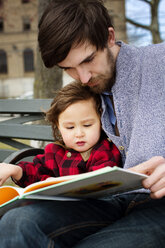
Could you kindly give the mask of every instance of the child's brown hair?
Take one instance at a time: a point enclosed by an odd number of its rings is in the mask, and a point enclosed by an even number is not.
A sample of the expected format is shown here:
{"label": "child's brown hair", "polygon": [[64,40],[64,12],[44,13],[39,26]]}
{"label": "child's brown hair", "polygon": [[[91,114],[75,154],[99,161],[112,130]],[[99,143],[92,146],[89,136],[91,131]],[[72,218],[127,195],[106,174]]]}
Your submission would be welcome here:
{"label": "child's brown hair", "polygon": [[72,82],[67,85],[59,90],[56,95],[53,101],[52,101],[50,109],[46,112],[46,119],[51,123],[53,132],[53,137],[54,135],[55,140],[57,140],[61,143],[63,143],[61,136],[59,133],[58,127],[58,123],[59,115],[68,107],[72,104],[83,100],[88,100],[92,98],[94,102],[97,114],[100,116],[101,114],[101,100],[99,94],[94,93],[90,88],[91,87],[81,85],[79,82]]}

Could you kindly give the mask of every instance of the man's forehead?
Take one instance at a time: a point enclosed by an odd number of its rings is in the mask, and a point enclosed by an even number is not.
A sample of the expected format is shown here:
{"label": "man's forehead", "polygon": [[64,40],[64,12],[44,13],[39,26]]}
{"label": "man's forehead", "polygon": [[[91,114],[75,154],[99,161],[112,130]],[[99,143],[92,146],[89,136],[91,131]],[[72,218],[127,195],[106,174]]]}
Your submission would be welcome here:
{"label": "man's forehead", "polygon": [[82,63],[86,58],[90,56],[95,52],[96,52],[96,47],[86,42],[86,43],[81,44],[72,46],[72,47],[69,52],[67,56],[64,60],[59,63],[58,62],[58,66],[62,68],[65,67],[74,67]]}

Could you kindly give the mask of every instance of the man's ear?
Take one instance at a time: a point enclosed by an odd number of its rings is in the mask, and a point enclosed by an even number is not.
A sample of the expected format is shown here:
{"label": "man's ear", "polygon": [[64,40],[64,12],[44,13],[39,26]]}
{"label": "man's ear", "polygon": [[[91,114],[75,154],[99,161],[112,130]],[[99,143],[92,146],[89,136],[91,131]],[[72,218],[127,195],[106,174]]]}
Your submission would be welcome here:
{"label": "man's ear", "polygon": [[115,32],[113,28],[111,27],[109,27],[108,30],[109,34],[108,39],[108,47],[110,48],[115,45]]}

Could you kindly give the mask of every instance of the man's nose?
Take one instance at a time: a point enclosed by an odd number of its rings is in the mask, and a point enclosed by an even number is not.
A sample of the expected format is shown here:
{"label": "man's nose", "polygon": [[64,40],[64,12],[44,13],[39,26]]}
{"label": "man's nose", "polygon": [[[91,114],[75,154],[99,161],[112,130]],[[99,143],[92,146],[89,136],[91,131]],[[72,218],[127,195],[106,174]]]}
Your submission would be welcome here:
{"label": "man's nose", "polygon": [[81,82],[81,83],[86,84],[90,81],[91,77],[92,77],[91,72],[84,68],[77,68],[77,72],[79,79]]}

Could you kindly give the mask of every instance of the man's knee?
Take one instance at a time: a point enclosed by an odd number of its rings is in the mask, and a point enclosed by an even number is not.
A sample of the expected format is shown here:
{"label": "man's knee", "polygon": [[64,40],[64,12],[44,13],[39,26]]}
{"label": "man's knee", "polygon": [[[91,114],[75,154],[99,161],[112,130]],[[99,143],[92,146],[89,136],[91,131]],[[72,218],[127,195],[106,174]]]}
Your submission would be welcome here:
{"label": "man's knee", "polygon": [[34,219],[30,217],[30,212],[28,216],[28,213],[24,207],[19,207],[21,208],[15,208],[10,210],[6,213],[4,214],[0,220],[0,227],[3,231],[3,228],[7,227],[9,231],[10,227],[12,229],[13,227],[16,228],[20,226],[24,227],[23,223],[25,223],[25,221],[32,219],[32,220]]}

